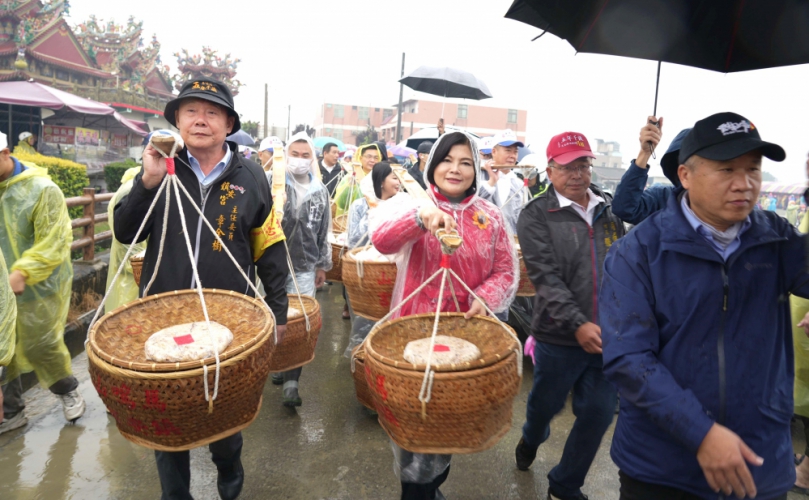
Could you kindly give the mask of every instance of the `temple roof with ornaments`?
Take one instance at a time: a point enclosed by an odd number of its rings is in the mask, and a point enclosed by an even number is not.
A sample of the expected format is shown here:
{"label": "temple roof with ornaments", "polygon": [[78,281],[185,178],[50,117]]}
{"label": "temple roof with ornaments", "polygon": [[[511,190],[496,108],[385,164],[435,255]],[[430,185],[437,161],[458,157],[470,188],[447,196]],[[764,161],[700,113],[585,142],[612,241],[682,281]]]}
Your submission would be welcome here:
{"label": "temple roof with ornaments", "polygon": [[222,57],[217,56],[217,52],[209,47],[203,47],[201,55],[190,55],[186,49],[174,54],[177,59],[178,70],[181,74],[176,78],[175,89],[180,90],[187,81],[204,77],[213,78],[221,81],[229,87],[233,95],[237,95],[240,88],[243,84],[235,78],[237,66],[240,61],[238,58],[232,59],[230,53]]}

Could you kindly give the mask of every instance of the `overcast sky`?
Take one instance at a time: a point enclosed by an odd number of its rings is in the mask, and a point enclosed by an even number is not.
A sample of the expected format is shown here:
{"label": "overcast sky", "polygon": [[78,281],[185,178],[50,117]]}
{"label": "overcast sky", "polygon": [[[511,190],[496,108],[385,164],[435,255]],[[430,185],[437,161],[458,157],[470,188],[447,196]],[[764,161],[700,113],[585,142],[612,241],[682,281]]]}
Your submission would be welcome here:
{"label": "overcast sky", "polygon": [[[471,71],[488,86],[494,97],[480,104],[528,110],[528,142],[535,151],[543,153],[550,137],[564,131],[583,132],[592,142],[596,137],[620,142],[625,164],[638,153],[638,132],[653,108],[656,62],[591,54],[577,54],[569,44],[549,34],[531,43],[540,30],[503,17],[512,0],[465,1],[459,0],[245,0],[181,2],[142,0],[135,2],[113,2],[98,0],[71,0],[71,25],[79,24],[91,15],[125,24],[129,14],[144,22],[144,38],[147,43],[154,32],[162,44],[162,59],[176,71],[175,53],[183,48],[196,55],[205,45],[240,58],[237,78],[246,84],[236,98],[236,108],[244,119],[263,120],[264,84],[269,83],[270,123],[286,126],[288,104],[292,106],[292,123],[311,123],[323,102],[391,107],[398,99],[402,52],[406,52],[406,73],[421,65],[448,66]],[[767,161],[764,168],[783,182],[803,182],[809,139],[809,65],[727,75],[663,63],[658,111],[665,119],[662,150],[678,131],[715,112],[736,111],[755,123],[765,140],[776,142],[787,150],[787,160],[780,164]],[[405,88],[405,98],[436,99]],[[660,176],[658,165],[651,172]]]}

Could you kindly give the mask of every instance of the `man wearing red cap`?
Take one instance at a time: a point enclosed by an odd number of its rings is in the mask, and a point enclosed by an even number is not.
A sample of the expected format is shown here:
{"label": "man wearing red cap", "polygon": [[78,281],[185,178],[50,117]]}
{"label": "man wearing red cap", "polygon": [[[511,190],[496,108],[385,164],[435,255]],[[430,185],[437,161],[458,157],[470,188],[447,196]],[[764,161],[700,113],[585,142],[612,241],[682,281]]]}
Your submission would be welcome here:
{"label": "man wearing red cap", "polygon": [[602,374],[601,330],[598,324],[598,308],[597,299],[604,259],[609,248],[624,232],[623,222],[611,213],[611,197],[591,183],[592,151],[586,138],[581,133],[567,132],[552,138],[547,149],[549,189],[525,206],[518,220],[517,229],[529,277],[536,288],[531,333],[535,339],[533,388],[529,394],[523,435],[516,449],[517,467],[526,471],[535,458],[538,447],[549,438],[551,419],[563,409],[571,389],[573,394],[573,411],[577,417],[566,444],[559,464],[549,472],[548,500],[586,500],[581,488],[604,434],[612,421],[616,402],[616,391]]}

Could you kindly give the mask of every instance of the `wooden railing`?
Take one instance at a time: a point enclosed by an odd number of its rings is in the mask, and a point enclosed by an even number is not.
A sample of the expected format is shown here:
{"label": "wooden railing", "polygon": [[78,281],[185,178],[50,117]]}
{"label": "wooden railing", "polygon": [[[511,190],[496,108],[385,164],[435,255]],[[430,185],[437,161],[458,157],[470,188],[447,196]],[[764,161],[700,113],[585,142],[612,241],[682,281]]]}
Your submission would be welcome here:
{"label": "wooden railing", "polygon": [[82,217],[71,221],[72,228],[84,228],[82,237],[72,242],[71,247],[71,251],[83,249],[83,261],[93,261],[95,258],[95,243],[112,238],[112,230],[95,233],[95,225],[99,223],[108,221],[108,215],[106,211],[101,214],[95,214],[95,204],[99,202],[110,201],[115,193],[96,194],[95,188],[83,188],[84,196],[67,198],[66,203],[68,208],[83,206],[83,212]]}

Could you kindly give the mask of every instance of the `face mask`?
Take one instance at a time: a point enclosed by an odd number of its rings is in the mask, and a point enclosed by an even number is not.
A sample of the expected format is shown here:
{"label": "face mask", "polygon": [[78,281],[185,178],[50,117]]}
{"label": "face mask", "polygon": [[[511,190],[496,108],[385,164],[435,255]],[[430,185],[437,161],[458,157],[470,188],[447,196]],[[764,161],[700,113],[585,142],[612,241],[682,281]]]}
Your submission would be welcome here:
{"label": "face mask", "polygon": [[295,158],[289,158],[287,162],[289,172],[293,174],[299,176],[305,175],[311,171],[311,165],[312,161],[311,159]]}

